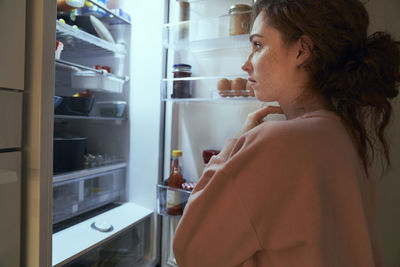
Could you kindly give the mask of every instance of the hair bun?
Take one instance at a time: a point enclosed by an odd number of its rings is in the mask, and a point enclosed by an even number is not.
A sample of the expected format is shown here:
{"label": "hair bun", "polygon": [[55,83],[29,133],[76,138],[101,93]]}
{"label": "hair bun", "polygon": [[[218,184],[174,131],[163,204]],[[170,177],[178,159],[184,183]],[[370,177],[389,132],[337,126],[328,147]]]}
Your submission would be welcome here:
{"label": "hair bun", "polygon": [[367,38],[366,54],[363,60],[364,64],[366,64],[368,69],[377,73],[380,78],[378,82],[380,88],[375,88],[378,90],[383,90],[383,92],[387,98],[393,98],[397,96],[399,91],[396,85],[400,82],[400,71],[399,67],[400,63],[400,56],[399,52],[400,42],[395,42],[389,34],[382,32],[376,32]]}

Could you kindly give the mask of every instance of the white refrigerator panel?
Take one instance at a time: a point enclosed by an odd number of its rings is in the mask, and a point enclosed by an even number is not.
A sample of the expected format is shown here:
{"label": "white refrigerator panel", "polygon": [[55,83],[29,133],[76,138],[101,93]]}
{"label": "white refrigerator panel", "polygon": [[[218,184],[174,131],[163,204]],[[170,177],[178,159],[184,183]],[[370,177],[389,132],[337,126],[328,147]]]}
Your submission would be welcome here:
{"label": "white refrigerator panel", "polygon": [[1,216],[0,223],[0,266],[20,266],[20,236],[21,196],[20,165],[20,152],[11,152],[9,153],[0,153],[0,212]]}
{"label": "white refrigerator panel", "polygon": [[17,148],[21,146],[22,117],[22,93],[3,90],[0,93],[0,123],[1,127],[0,136],[0,149]]}

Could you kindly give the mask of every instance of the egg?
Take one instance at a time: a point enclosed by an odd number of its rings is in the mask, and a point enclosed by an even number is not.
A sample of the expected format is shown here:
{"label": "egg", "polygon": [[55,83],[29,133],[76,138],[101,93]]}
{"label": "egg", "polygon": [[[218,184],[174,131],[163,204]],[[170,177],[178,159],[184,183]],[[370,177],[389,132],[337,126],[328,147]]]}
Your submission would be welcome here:
{"label": "egg", "polygon": [[228,94],[227,90],[228,92],[231,88],[231,83],[233,82],[225,78],[218,80],[218,82],[217,87],[220,95],[224,97],[226,97]]}
{"label": "egg", "polygon": [[234,90],[234,95],[237,96],[241,96],[242,94],[241,90],[242,92],[245,89],[246,85],[246,80],[241,78],[236,78],[236,79],[232,81],[232,90]]}
{"label": "egg", "polygon": [[225,78],[218,80],[218,84],[217,86],[219,91],[230,90],[231,82],[231,81]]}
{"label": "egg", "polygon": [[247,80],[246,84],[246,88],[248,95],[253,97],[255,96],[254,91],[254,89],[250,86],[250,82]]}

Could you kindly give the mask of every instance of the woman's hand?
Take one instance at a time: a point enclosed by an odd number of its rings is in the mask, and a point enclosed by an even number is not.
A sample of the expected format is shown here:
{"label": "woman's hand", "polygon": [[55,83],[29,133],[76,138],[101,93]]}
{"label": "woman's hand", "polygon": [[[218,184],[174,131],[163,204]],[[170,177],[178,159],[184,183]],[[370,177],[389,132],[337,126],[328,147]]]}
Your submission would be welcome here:
{"label": "woman's hand", "polygon": [[270,114],[283,114],[283,110],[279,107],[273,106],[267,106],[249,114],[248,115],[246,120],[242,128],[238,134],[238,138],[239,137],[245,133],[263,122],[265,117]]}

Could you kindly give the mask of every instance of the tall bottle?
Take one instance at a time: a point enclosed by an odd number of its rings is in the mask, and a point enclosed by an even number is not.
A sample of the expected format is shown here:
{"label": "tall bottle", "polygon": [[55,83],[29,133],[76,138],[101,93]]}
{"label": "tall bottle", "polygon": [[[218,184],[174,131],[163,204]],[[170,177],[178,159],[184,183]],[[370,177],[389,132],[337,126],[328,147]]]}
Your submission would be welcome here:
{"label": "tall bottle", "polygon": [[[180,163],[182,155],[182,150],[173,150],[172,155],[170,169],[170,173],[168,185],[169,187],[174,188],[181,189],[181,185],[182,185],[184,181],[183,179],[181,163]],[[167,209],[167,213],[171,215],[179,215],[183,213],[182,206],[182,201],[181,192],[176,190],[171,189],[167,189],[166,205]]]}

